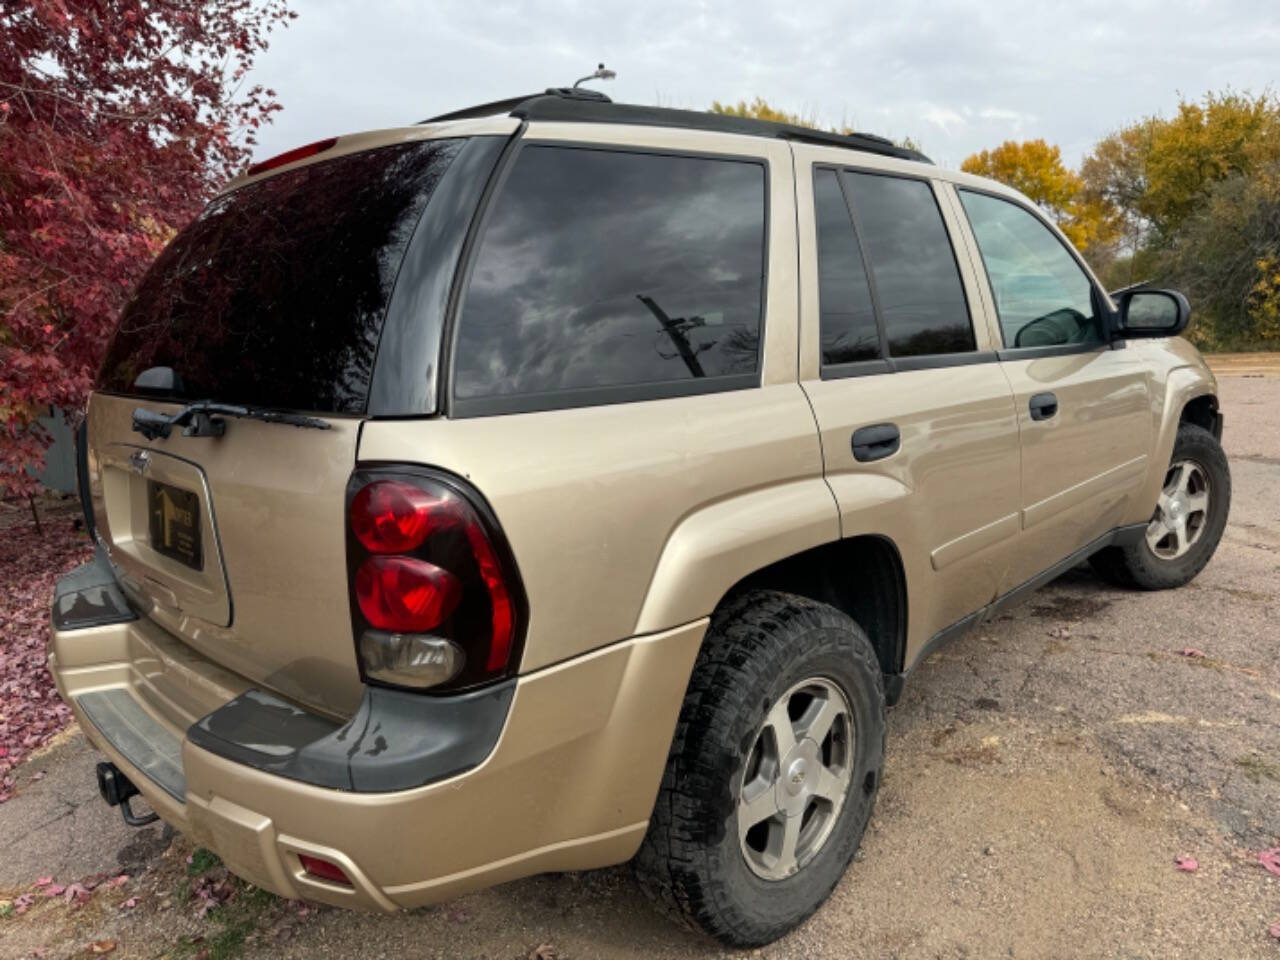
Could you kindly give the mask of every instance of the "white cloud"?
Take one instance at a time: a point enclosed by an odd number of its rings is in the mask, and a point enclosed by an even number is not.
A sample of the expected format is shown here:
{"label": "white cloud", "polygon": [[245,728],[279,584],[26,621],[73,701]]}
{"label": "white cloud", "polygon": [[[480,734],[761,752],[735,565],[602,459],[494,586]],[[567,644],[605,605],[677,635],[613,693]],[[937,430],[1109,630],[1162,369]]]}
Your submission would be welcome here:
{"label": "white cloud", "polygon": [[1173,110],[1180,93],[1194,97],[1225,86],[1259,92],[1280,80],[1280,5],[1271,0],[1078,0],[1070,6],[1030,4],[1022,0],[902,0],[889,6],[814,0],[780,6],[762,1],[660,0],[638,4],[610,0],[514,3],[441,0],[428,6],[406,0],[295,0],[299,16],[260,59],[253,78],[277,89],[285,108],[261,137],[258,158],[335,133],[414,122],[435,113],[571,82],[602,60],[619,73],[616,82],[599,86],[617,100],[696,108],[761,95],[778,107],[892,136],[912,135],[940,163],[955,166],[970,152],[1013,138],[1041,137],[1060,146],[1073,164],[1099,137],[1141,116]]}

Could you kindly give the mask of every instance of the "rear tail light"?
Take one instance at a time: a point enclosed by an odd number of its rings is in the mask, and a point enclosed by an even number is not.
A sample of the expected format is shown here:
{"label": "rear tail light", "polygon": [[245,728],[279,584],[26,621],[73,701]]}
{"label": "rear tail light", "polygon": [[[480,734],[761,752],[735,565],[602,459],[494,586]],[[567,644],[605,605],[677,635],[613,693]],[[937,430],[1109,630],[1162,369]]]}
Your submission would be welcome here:
{"label": "rear tail light", "polygon": [[367,682],[445,693],[507,677],[515,667],[525,604],[513,557],[487,505],[460,480],[432,472],[413,473],[388,469],[356,472],[348,488],[348,561],[351,579],[352,617],[362,675]]}
{"label": "rear tail light", "polygon": [[360,610],[371,626],[384,630],[408,633],[423,633],[439,626],[454,612],[461,598],[462,588],[456,576],[428,562],[410,557],[390,557],[376,556],[365,560],[356,575],[355,588]]}

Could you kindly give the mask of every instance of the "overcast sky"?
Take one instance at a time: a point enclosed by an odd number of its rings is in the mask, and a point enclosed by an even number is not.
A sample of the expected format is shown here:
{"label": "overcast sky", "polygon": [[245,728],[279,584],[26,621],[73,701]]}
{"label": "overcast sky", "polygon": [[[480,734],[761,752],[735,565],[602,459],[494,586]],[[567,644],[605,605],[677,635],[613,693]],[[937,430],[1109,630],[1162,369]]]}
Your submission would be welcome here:
{"label": "overcast sky", "polygon": [[670,0],[596,3],[412,2],[408,0],[293,0],[299,16],[289,29],[276,32],[253,77],[276,90],[285,108],[259,140],[258,159],[325,136],[411,122],[451,109],[570,83],[603,60],[619,77],[597,86],[617,101],[703,109],[713,102],[765,97],[775,107],[897,138],[910,134],[939,163],[955,167],[968,153],[1008,140],[1041,137],[1062,146],[1065,159],[1074,165],[1099,137],[1146,114],[1173,112],[1180,94],[1194,98],[1225,87],[1256,92],[1280,87],[1280,0],[1076,0],[1072,2],[909,0],[850,3],[809,0],[722,3]]}

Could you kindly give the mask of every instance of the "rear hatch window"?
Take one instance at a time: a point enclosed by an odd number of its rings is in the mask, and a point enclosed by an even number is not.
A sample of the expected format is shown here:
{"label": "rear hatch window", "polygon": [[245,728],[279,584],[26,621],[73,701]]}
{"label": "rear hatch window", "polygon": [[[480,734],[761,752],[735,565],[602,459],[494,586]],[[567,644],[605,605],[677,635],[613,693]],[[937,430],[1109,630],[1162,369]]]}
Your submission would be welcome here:
{"label": "rear hatch window", "polygon": [[217,400],[261,407],[338,414],[362,414],[366,409],[377,348],[398,272],[419,219],[440,182],[463,147],[464,138],[412,142],[346,155],[275,174],[215,199],[160,255],[125,309],[101,371],[99,390],[130,394],[138,374],[154,366],[172,367],[181,383],[176,398]]}

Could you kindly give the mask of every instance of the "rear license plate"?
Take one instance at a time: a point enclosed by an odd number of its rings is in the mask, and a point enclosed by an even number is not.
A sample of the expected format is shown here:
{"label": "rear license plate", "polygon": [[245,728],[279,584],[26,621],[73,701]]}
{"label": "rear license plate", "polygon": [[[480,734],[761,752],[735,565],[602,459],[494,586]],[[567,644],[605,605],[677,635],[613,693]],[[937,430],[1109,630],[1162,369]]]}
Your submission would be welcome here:
{"label": "rear license plate", "polygon": [[178,561],[196,570],[201,570],[203,565],[200,523],[200,506],[197,494],[159,482],[148,480],[148,492],[150,545],[155,551]]}

